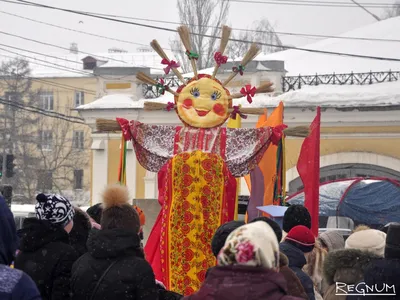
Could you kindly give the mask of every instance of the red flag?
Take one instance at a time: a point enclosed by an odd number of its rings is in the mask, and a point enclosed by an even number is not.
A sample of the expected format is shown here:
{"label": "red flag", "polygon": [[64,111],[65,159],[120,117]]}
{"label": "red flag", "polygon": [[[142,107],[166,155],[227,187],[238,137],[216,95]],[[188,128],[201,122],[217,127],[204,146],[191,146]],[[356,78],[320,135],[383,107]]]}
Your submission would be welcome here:
{"label": "red flag", "polygon": [[310,212],[312,223],[312,230],[316,237],[318,236],[319,222],[319,203],[320,157],[320,132],[321,114],[320,107],[317,107],[317,114],[310,126],[310,133],[308,137],[304,139],[301,149],[297,165],[297,169],[304,186],[305,201],[304,205]]}

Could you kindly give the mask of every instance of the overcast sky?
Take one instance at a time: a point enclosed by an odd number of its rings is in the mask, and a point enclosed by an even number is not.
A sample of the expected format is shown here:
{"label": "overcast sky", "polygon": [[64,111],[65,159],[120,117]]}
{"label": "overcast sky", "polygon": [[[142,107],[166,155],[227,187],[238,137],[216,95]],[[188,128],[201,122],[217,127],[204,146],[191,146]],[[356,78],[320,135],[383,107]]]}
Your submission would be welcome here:
{"label": "overcast sky", "polygon": [[[293,6],[278,4],[264,4],[231,2],[228,24],[236,28],[248,28],[255,20],[265,17],[274,25],[276,31],[298,33],[337,35],[346,31],[375,22],[375,19],[359,8],[351,7],[327,7]],[[12,13],[61,26],[115,38],[148,45],[151,40],[155,38],[161,42],[163,47],[168,47],[168,40],[173,37],[173,33],[130,25],[116,23],[108,21],[40,8],[36,8],[2,2],[0,2],[0,11]],[[73,42],[77,43],[80,51],[95,52],[106,52],[108,48],[117,47],[122,48],[128,51],[135,51],[138,45],[108,40],[47,26],[0,13],[0,30],[7,32],[66,47]],[[166,21],[179,21],[176,5],[176,0],[114,0],[110,1],[98,0],[32,0],[45,4],[61,7],[95,12]],[[48,53],[62,53],[64,50],[57,49],[10,37],[0,34],[0,43],[31,50]],[[279,35],[284,44],[301,46],[317,40],[313,38],[303,38],[286,35]],[[377,3],[388,4],[393,0],[360,0],[361,3]],[[171,28],[175,29],[176,25],[139,21],[135,22],[139,22]],[[383,16],[384,8],[372,8],[371,11],[379,16]],[[322,0],[318,2],[347,2],[351,4],[351,0]],[[300,2],[305,0],[297,0],[294,2]]]}

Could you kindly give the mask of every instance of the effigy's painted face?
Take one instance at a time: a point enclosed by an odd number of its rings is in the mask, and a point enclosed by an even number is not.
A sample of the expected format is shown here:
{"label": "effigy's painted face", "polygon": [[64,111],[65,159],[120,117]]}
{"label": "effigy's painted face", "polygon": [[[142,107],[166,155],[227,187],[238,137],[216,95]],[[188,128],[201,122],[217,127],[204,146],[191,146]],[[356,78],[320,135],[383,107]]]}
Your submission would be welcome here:
{"label": "effigy's painted face", "polygon": [[218,80],[214,79],[207,75],[199,75],[199,79],[189,81],[187,85],[178,89],[179,95],[175,100],[178,114],[183,123],[190,126],[198,128],[211,128],[221,126],[229,118],[229,110],[232,102],[229,98],[229,91],[224,88]]}

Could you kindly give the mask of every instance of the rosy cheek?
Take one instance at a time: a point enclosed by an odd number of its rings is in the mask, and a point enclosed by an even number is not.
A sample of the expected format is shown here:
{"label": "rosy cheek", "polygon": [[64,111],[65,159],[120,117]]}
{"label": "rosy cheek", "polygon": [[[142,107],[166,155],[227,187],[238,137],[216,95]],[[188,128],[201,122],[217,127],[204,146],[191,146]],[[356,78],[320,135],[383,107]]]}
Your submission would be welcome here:
{"label": "rosy cheek", "polygon": [[216,114],[220,116],[224,116],[225,114],[225,109],[223,105],[218,103],[219,104],[216,104],[213,106],[213,110]]}
{"label": "rosy cheek", "polygon": [[183,106],[188,109],[189,107],[190,109],[193,105],[193,103],[192,99],[185,99],[183,102]]}

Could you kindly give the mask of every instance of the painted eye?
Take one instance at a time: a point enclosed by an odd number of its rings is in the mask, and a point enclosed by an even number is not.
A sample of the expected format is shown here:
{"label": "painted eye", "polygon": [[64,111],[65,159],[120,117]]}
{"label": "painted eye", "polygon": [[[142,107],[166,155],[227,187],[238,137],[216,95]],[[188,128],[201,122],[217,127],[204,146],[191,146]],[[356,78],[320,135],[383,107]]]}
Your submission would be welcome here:
{"label": "painted eye", "polygon": [[217,100],[221,97],[221,93],[217,91],[214,91],[212,95],[211,96],[211,100]]}
{"label": "painted eye", "polygon": [[191,94],[196,98],[198,98],[200,95],[199,89],[197,88],[192,88],[190,91]]}

